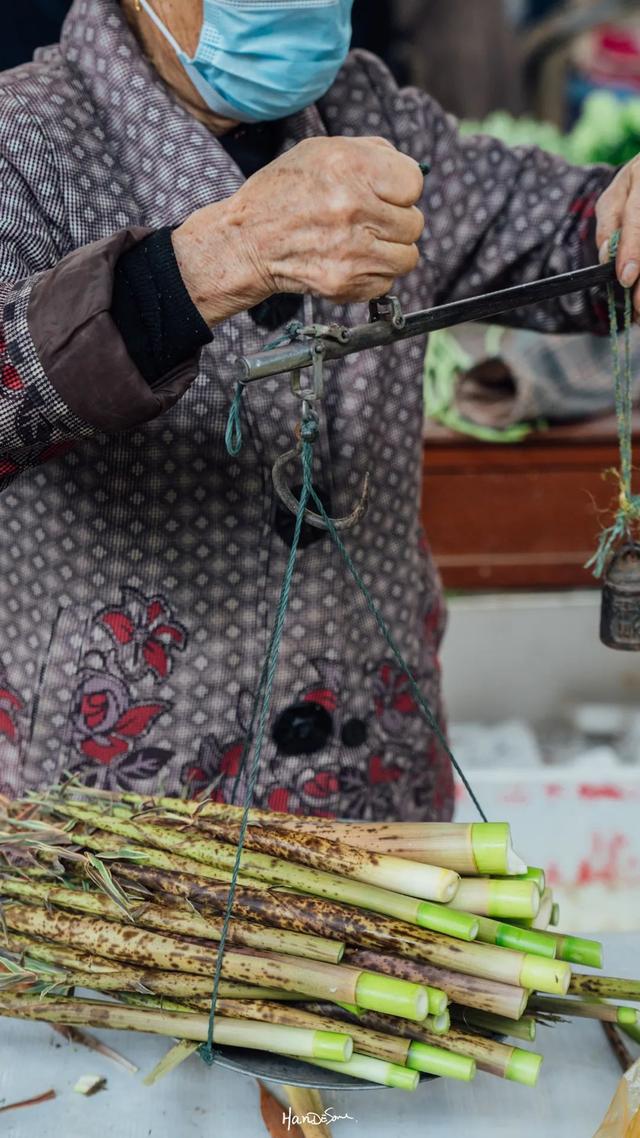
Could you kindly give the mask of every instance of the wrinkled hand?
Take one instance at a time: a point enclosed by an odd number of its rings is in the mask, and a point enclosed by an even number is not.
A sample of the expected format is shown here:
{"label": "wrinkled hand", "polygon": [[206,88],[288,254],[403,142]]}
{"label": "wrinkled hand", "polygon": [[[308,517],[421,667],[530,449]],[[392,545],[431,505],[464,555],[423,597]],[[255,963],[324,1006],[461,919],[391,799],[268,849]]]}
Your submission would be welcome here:
{"label": "wrinkled hand", "polygon": [[369,300],[390,290],[395,279],[413,270],[420,259],[416,243],[424,228],[424,217],[415,204],[422,194],[424,179],[417,163],[380,138],[314,138],[303,141],[251,177],[233,196],[195,212],[173,235],[175,251],[185,283],[205,319],[211,324],[279,292],[312,293],[340,303]]}
{"label": "wrinkled hand", "polygon": [[596,207],[597,227],[596,234],[601,263],[608,261],[610,239],[618,229],[622,232],[616,258],[616,268],[618,279],[623,286],[633,288],[634,320],[640,322],[640,154],[624,166],[618,173],[611,184],[601,196]]}

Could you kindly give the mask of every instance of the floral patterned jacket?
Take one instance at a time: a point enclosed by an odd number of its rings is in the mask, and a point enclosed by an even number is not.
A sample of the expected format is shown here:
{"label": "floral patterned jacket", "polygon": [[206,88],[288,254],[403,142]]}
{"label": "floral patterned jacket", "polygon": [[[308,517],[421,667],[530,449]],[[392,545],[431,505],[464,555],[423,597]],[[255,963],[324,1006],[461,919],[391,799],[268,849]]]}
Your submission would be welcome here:
{"label": "floral patterned jacket", "polygon": [[[158,226],[179,224],[191,211],[236,191],[243,176],[217,140],[178,104],[142,56],[115,0],[75,0],[58,46],[40,52],[35,62],[0,77],[0,787],[7,794],[51,782],[71,770],[93,785],[186,793],[207,790],[222,801],[232,794],[252,697],[268,639],[287,553],[270,475],[273,460],[290,446],[297,412],[286,376],[257,383],[246,394],[245,448],[236,459],[226,453],[224,439],[236,355],[258,348],[266,336],[245,313],[216,329],[213,343],[151,390],[131,361],[109,315],[113,267],[121,252]],[[326,538],[301,550],[256,800],[269,808],[380,819],[449,817],[452,809],[452,778],[446,758],[418,714],[405,677],[394,664]],[[593,262],[593,206],[612,171],[574,168],[536,149],[509,150],[489,137],[459,138],[455,123],[423,91],[399,89],[375,57],[354,52],[322,102],[289,120],[286,147],[314,134],[381,135],[432,167],[423,202],[428,221],[421,265],[397,287],[405,311]],[[444,622],[440,588],[420,524],[423,342],[411,340],[377,353],[358,354],[330,367],[318,451],[318,475],[337,515],[350,511],[367,469],[372,473],[370,511],[348,538],[349,550],[435,709],[440,706],[437,652]],[[575,294],[519,316],[532,327],[557,331],[601,330],[602,297]],[[364,308],[307,300],[308,319],[357,323]]]}

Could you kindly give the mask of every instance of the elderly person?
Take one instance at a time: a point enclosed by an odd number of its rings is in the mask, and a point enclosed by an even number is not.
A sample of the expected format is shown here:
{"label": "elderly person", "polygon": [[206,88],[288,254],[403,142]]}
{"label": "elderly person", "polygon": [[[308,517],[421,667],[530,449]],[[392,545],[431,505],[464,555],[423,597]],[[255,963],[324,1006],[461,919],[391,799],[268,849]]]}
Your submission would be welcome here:
{"label": "elderly person", "polygon": [[[232,459],[223,445],[236,355],[261,347],[291,320],[362,323],[363,302],[394,287],[406,311],[594,262],[598,247],[624,222],[618,264],[623,281],[634,284],[640,262],[638,169],[575,168],[534,148],[511,151],[489,137],[460,138],[455,125],[423,91],[398,89],[380,61],[362,52],[348,55],[351,0],[75,0],[58,45],[40,52],[35,62],[0,76],[0,527],[0,783],[6,794],[53,782],[69,770],[90,785],[230,797],[291,538],[291,516],[278,505],[270,475],[272,462],[290,446],[296,410],[286,377],[254,384],[245,396],[244,450]],[[406,682],[353,591],[326,533],[306,527],[255,801],[266,808],[370,818],[450,818],[453,781],[446,756],[420,717]],[[367,468],[372,474],[370,511],[348,538],[349,550],[435,709],[439,709],[438,647],[444,622],[440,589],[420,523],[423,343],[412,340],[331,365],[317,448],[317,485],[334,515],[349,513]],[[544,331],[604,331],[606,319],[602,295],[576,294],[521,314],[521,321]],[[433,165],[426,186],[417,161]]]}

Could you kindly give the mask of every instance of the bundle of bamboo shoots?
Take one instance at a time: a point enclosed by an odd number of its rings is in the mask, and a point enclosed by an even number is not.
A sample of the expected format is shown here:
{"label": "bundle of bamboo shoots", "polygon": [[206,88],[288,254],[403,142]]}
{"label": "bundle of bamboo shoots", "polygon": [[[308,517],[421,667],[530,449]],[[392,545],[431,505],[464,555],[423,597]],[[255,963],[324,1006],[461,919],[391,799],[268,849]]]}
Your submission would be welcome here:
{"label": "bundle of bamboo shoots", "polygon": [[[601,966],[599,943],[548,930],[556,906],[541,870],[526,865],[513,850],[508,824],[345,823],[251,810],[231,916],[227,929],[213,1025],[213,1043],[281,1054],[380,1084],[413,1090],[421,1072],[468,1081],[478,1069],[528,1085],[536,1084],[542,1056],[496,1037],[533,1041],[537,1024],[563,1016],[592,1017],[634,1026],[635,1011],[606,1001],[610,997],[640,1001],[640,984],[601,979],[602,988],[588,986],[597,977],[572,975],[572,962]],[[152,1032],[199,1044],[207,1041],[212,985],[240,832],[241,808],[214,803],[110,794],[70,786],[9,804],[0,815],[0,1014],[20,1018]]]}

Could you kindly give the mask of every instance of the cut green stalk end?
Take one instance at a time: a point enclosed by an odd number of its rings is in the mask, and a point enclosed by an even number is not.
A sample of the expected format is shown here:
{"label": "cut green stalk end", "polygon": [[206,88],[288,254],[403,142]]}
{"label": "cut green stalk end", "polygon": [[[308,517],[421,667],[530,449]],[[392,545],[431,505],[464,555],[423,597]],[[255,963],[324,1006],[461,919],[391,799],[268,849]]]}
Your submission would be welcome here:
{"label": "cut green stalk end", "polygon": [[315,1030],[312,1046],[312,1053],[315,1058],[341,1062],[349,1061],[353,1053],[353,1042],[350,1036],[338,1032]]}
{"label": "cut green stalk end", "polygon": [[629,1038],[634,1042],[640,1045],[640,1026],[621,1025],[621,1029],[624,1033]]}
{"label": "cut green stalk end", "polygon": [[350,1060],[342,1063],[317,1060],[312,1060],[313,1065],[381,1085],[407,1091],[415,1091],[419,1081],[419,1075],[417,1071],[368,1056],[354,1053]]}
{"label": "cut green stalk end", "polygon": [[480,875],[513,876],[526,872],[526,865],[515,853],[512,849],[510,827],[508,823],[476,823],[471,826],[471,840],[473,855],[477,871]]}
{"label": "cut green stalk end", "polygon": [[538,1080],[543,1058],[540,1054],[518,1048],[514,1048],[511,1056],[507,1063],[504,1078],[531,1087],[535,1086]]}
{"label": "cut green stalk end", "polygon": [[435,1035],[446,1035],[450,1028],[451,1022],[449,1010],[438,1016],[428,1016],[423,1022],[421,1026]]}
{"label": "cut green stalk end", "polygon": [[523,881],[532,881],[536,883],[541,894],[543,893],[546,887],[546,875],[544,869],[537,867],[528,866],[525,872],[514,877],[510,880]]}
{"label": "cut green stalk end", "polygon": [[428,999],[428,1014],[432,1016],[439,1016],[444,1014],[447,1009],[449,1001],[448,997],[445,992],[440,989],[427,985],[426,988]]}
{"label": "cut green stalk end", "polygon": [[515,920],[535,918],[540,908],[540,893],[536,882],[527,880],[475,878],[462,878],[452,904],[459,908],[481,915],[498,918],[502,917]]}
{"label": "cut green stalk end", "polygon": [[466,941],[471,941],[475,939],[478,933],[478,921],[475,915],[445,906],[440,906],[427,902],[423,902],[416,908],[416,922],[418,926],[424,929],[445,934]]}
{"label": "cut green stalk end", "polygon": [[530,990],[553,994],[565,995],[568,990],[571,978],[571,968],[568,963],[556,960],[553,961],[527,954],[524,959],[520,974],[520,983],[523,988]]}
{"label": "cut green stalk end", "polygon": [[427,990],[423,985],[368,971],[362,971],[358,977],[355,988],[356,1002],[359,1007],[369,1010],[417,1021],[423,1021],[429,1012],[429,1004]]}
{"label": "cut green stalk end", "polygon": [[548,932],[556,941],[558,959],[584,966],[596,968],[603,968],[603,950],[602,945],[599,941],[552,932]]}
{"label": "cut green stalk end", "polygon": [[437,1076],[451,1078],[467,1082],[474,1078],[476,1071],[476,1063],[472,1058],[464,1056],[421,1042],[413,1041],[410,1045],[406,1062],[407,1067],[414,1070]]}
{"label": "cut green stalk end", "polygon": [[638,1013],[636,1009],[624,1006],[622,1006],[617,1009],[617,1023],[622,1026],[635,1026],[638,1022]]}

